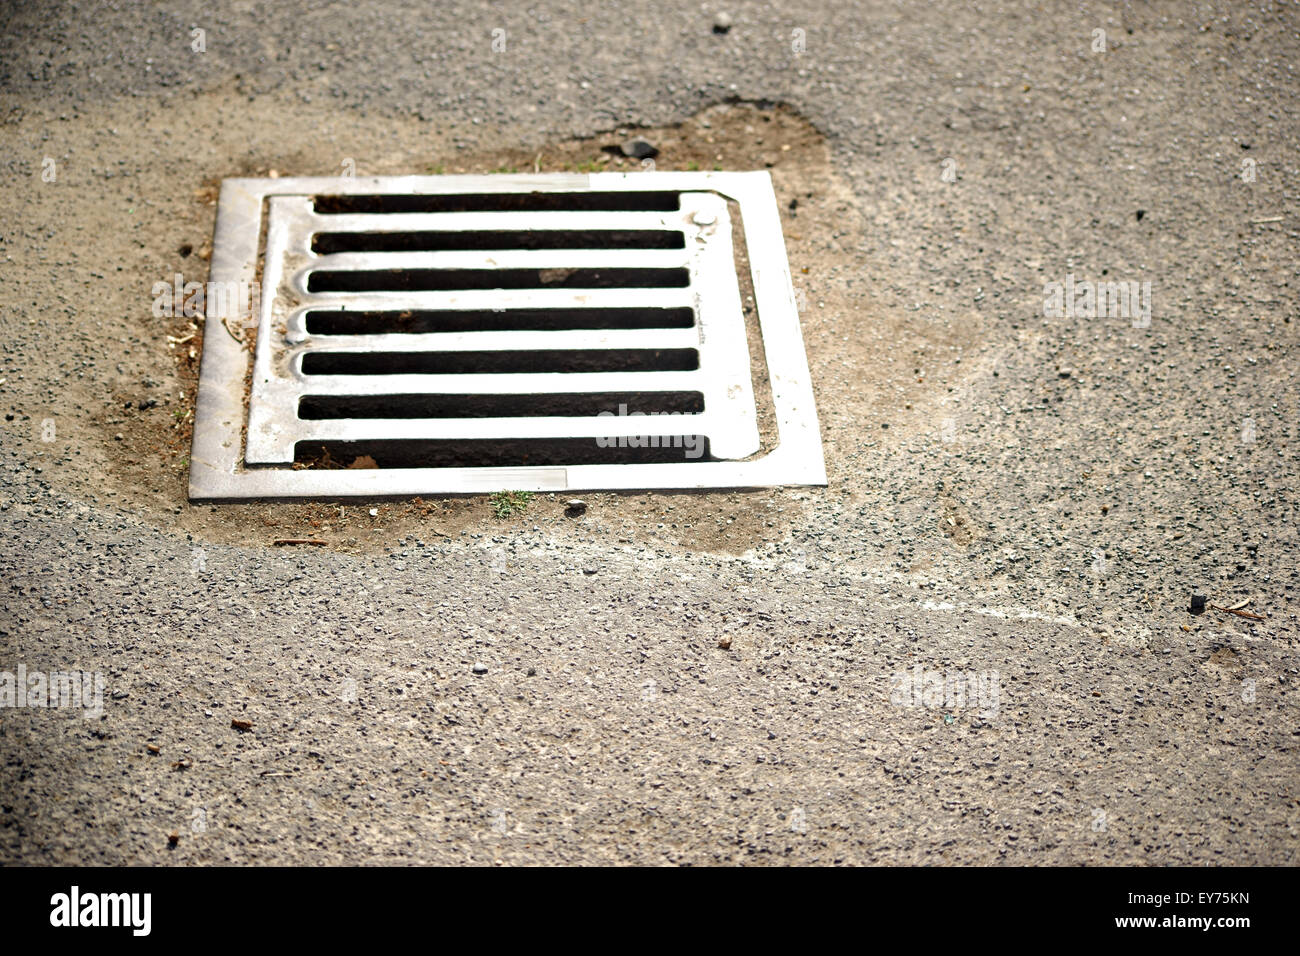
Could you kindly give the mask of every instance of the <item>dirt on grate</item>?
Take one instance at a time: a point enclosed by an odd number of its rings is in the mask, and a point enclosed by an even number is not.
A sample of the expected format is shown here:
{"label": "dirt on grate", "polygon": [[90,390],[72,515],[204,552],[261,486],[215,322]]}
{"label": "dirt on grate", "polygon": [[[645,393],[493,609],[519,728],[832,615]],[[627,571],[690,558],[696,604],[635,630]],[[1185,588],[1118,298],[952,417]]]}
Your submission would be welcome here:
{"label": "dirt on grate", "polygon": [[[52,463],[42,472],[68,494],[118,506],[201,540],[250,544],[317,538],[344,550],[381,551],[409,537],[428,541],[527,525],[595,544],[633,543],[736,555],[787,538],[822,495],[854,495],[866,479],[844,460],[859,444],[863,422],[878,417],[880,407],[921,409],[940,400],[944,385],[907,375],[877,347],[883,339],[914,352],[953,347],[955,333],[875,309],[861,262],[862,218],[847,183],[832,169],[830,147],[816,129],[787,107],[767,104],[720,103],[668,128],[620,128],[585,139],[475,152],[431,145],[427,123],[351,117],[346,125],[298,105],[288,110],[264,100],[239,105],[241,123],[222,124],[221,113],[237,108],[213,92],[196,98],[216,115],[211,135],[183,155],[138,156],[131,180],[106,181],[71,163],[68,189],[54,196],[47,213],[60,230],[88,236],[73,265],[102,279],[96,315],[106,334],[102,361],[58,382],[61,442],[31,446]],[[781,489],[720,493],[580,494],[589,507],[581,518],[565,518],[564,501],[575,495],[537,495],[523,514],[498,520],[486,496],[374,502],[296,502],[193,506],[186,499],[189,446],[203,334],[229,334],[187,317],[154,317],[155,283],[206,282],[217,193],[222,177],[334,175],[350,160],[361,175],[631,171],[650,165],[621,155],[617,146],[633,136],[646,138],[660,150],[653,163],[658,170],[768,169],[773,176],[802,319],[831,478],[830,489]],[[74,270],[24,275],[17,298],[37,304],[77,296]],[[50,413],[41,403],[35,374],[11,384],[14,414],[30,431]],[[68,138],[111,164],[103,133],[88,120],[73,120]],[[85,313],[68,310],[69,335],[84,334]],[[251,143],[224,130],[276,129]],[[247,111],[268,113],[265,124],[250,124]],[[135,121],[150,127],[166,118],[141,114]],[[752,289],[744,288],[747,317],[753,319]]]}

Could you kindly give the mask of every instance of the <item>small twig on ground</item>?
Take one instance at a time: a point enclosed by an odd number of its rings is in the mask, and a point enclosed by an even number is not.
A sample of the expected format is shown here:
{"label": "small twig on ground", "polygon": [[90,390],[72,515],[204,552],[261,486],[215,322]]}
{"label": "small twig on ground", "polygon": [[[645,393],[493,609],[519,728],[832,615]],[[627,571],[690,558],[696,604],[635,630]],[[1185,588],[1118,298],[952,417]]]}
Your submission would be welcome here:
{"label": "small twig on ground", "polygon": [[1266,619],[1264,616],[1259,615],[1236,608],[1225,607],[1215,604],[1208,605],[1214,609],[1241,617],[1253,620],[1262,621]]}
{"label": "small twig on ground", "polygon": [[244,339],[242,335],[236,333],[231,327],[228,321],[228,316],[223,316],[221,321],[228,333],[238,342],[242,344],[244,343]]}
{"label": "small twig on ground", "polygon": [[323,546],[327,544],[327,541],[318,539],[276,539],[271,542],[272,546],[295,545],[308,545]]}

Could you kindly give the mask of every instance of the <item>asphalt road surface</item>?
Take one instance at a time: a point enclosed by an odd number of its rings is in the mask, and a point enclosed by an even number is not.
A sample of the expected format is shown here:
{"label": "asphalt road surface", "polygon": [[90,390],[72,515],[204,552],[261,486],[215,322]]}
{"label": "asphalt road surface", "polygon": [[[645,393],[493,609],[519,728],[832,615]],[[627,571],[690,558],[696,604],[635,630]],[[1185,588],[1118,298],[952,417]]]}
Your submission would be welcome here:
{"label": "asphalt road surface", "polygon": [[[230,3],[216,14],[182,3],[0,3],[0,673],[101,677],[100,707],[0,707],[0,861],[8,863],[770,863],[1293,864],[1298,846],[1297,529],[1300,458],[1297,8],[1281,3],[698,4]],[[593,495],[575,520],[552,495],[503,520],[483,500],[195,507],[184,499],[193,367],[183,329],[150,316],[154,282],[205,277],[217,182],[233,175],[335,174],[347,159],[362,173],[482,171],[585,155],[616,169],[602,146],[639,132],[662,145],[658,168],[771,168],[782,206],[830,472],[829,487],[704,495]],[[1051,289],[1072,281],[1138,283],[1130,315],[1053,311]],[[1188,613],[1192,593],[1239,612]],[[328,538],[328,547],[271,547],[298,534]]]}

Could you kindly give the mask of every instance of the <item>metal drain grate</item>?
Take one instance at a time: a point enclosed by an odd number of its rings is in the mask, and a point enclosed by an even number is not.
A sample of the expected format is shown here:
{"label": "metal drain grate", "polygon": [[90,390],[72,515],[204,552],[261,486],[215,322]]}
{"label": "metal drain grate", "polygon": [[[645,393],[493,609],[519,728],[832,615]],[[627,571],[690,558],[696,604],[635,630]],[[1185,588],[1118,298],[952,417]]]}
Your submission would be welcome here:
{"label": "metal drain grate", "polygon": [[[190,476],[190,498],[199,500],[535,490],[716,488],[825,483],[824,458],[770,177],[761,172],[230,180],[222,184],[210,282],[229,289],[261,278],[254,356],[231,332],[236,312],[209,317],[204,343]],[[775,446],[762,447],[728,201],[739,210],[762,336],[776,430]]]}

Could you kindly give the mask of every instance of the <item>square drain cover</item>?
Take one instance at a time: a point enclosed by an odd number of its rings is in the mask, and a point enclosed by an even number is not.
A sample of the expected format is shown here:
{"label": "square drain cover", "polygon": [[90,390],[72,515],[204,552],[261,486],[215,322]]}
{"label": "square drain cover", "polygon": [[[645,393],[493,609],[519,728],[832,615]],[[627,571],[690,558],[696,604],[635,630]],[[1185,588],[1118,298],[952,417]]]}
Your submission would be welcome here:
{"label": "square drain cover", "polygon": [[[510,490],[532,491],[731,488],[827,483],[818,423],[775,197],[767,172],[226,179],[219,199],[190,472],[191,500],[447,494]],[[741,288],[751,283],[758,322],[747,335]],[[750,274],[739,273],[732,226],[737,215]],[[764,368],[751,369],[751,338],[760,336]],[[260,288],[250,311],[238,292]]]}

